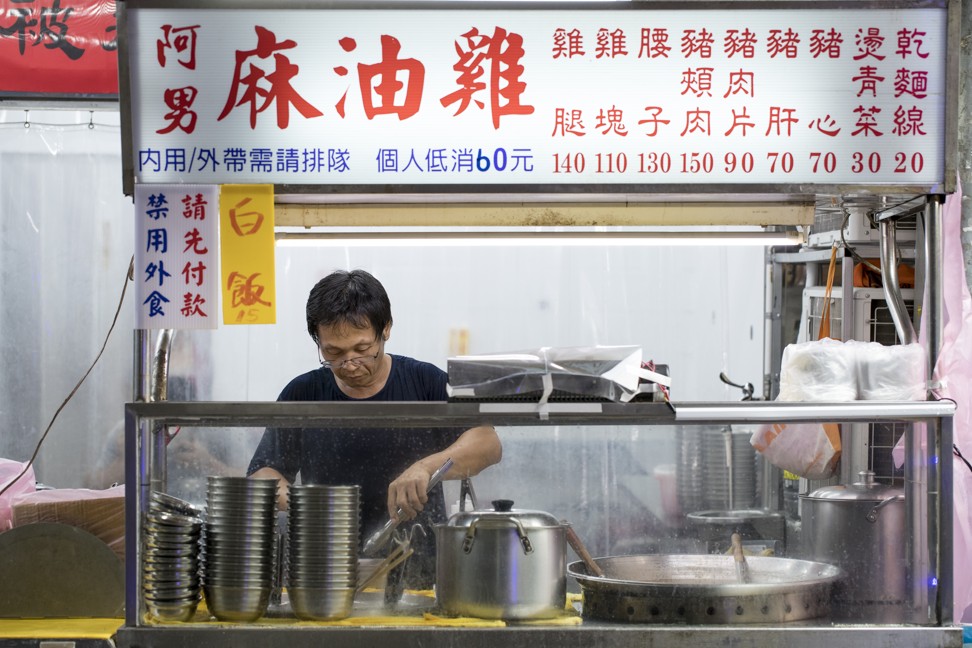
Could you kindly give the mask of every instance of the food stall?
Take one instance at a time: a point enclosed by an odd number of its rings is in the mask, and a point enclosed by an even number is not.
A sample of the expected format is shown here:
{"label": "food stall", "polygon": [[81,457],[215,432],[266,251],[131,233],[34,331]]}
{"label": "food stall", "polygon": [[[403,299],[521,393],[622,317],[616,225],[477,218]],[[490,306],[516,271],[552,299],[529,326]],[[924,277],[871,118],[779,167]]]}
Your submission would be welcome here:
{"label": "food stall", "polygon": [[[949,646],[962,643],[952,618],[951,419],[956,407],[950,400],[702,403],[677,400],[550,402],[498,398],[426,404],[218,402],[165,402],[166,330],[216,326],[205,310],[222,291],[223,324],[273,323],[272,274],[272,255],[237,242],[271,223],[269,243],[306,239],[504,239],[548,237],[565,246],[578,237],[644,239],[773,237],[782,245],[805,244],[822,200],[874,199],[873,220],[882,231],[883,292],[902,331],[909,317],[898,304],[895,231],[898,218],[918,216],[923,228],[914,263],[929,302],[925,314],[931,369],[935,364],[940,312],[941,196],[955,190],[955,48],[950,48],[960,21],[957,2],[719,3],[303,3],[286,5],[243,1],[214,4],[132,0],[118,3],[125,193],[134,197],[137,221],[135,274],[137,278],[136,401],[126,407],[126,621],[115,637],[120,646],[287,642],[292,644],[517,645],[690,645],[835,644]],[[159,551],[159,538],[170,534],[196,547],[202,516],[159,510],[167,493],[166,446],[170,430],[253,428],[396,427],[404,430],[487,424],[505,428],[656,427],[685,441],[716,429],[720,443],[734,427],[799,424],[903,424],[901,496],[880,492],[872,478],[861,477],[873,509],[900,513],[900,523],[880,532],[900,539],[890,573],[899,589],[890,601],[868,588],[862,601],[846,596],[847,569],[809,559],[780,523],[781,473],[766,464],[760,498],[748,502],[775,530],[745,537],[726,553],[727,534],[746,532],[738,522],[707,519],[688,538],[682,525],[647,552],[595,557],[593,565],[573,561],[559,577],[581,593],[555,617],[527,618],[443,614],[443,594],[408,593],[395,604],[362,591],[350,616],[301,619],[284,599],[264,603],[259,614],[198,594],[215,564],[187,576],[194,590],[159,594],[159,569],[181,566],[171,545]],[[213,275],[204,283],[202,255],[215,248],[216,233],[197,221],[170,234],[193,243],[173,257],[158,248],[161,194],[183,201],[186,218],[219,205],[219,257],[205,257]],[[177,316],[166,317],[159,306],[184,296],[161,291],[163,262],[196,284]],[[281,540],[267,540],[261,577],[278,573]],[[651,555],[682,559],[647,569]]]}

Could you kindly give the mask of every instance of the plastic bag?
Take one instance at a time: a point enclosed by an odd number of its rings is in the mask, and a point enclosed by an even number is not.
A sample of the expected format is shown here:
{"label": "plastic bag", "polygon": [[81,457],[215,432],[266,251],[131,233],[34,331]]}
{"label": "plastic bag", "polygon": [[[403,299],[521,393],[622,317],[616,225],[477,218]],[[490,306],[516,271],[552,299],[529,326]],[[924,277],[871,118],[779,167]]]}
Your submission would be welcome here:
{"label": "plastic bag", "polygon": [[[856,400],[858,391],[857,368],[854,347],[833,339],[825,338],[817,341],[788,345],[784,350],[781,367],[780,393],[776,401],[828,401],[840,402]],[[749,442],[773,465],[807,479],[827,479],[835,473],[841,453],[840,425],[833,423],[775,423],[759,426]]]}
{"label": "plastic bag", "polygon": [[837,423],[774,423],[758,427],[750,440],[751,445],[765,457],[773,465],[807,479],[823,479],[831,477],[835,473],[841,452],[840,427]]}
{"label": "plastic bag", "polygon": [[460,356],[448,358],[449,396],[454,399],[496,399],[531,400],[543,403],[557,398],[560,394],[627,402],[639,394],[657,386],[668,388],[671,382],[664,365],[660,365],[653,371],[646,368],[642,361],[642,348],[638,346],[596,346],[592,347],[548,347],[518,352]]}
{"label": "plastic bag", "polygon": [[779,400],[795,402],[808,401],[845,402],[856,400],[858,395],[856,360],[854,347],[833,339],[826,338],[821,340],[785,346],[781,363]]}
{"label": "plastic bag", "polygon": [[855,353],[859,398],[863,400],[926,400],[926,357],[924,349],[920,344],[886,346],[875,342],[860,342],[850,341],[846,344],[853,346]]}
{"label": "plastic bag", "polygon": [[14,499],[26,493],[33,493],[36,489],[36,483],[33,468],[29,467],[22,477],[18,479],[18,475],[24,470],[25,464],[8,459],[0,458],[0,490],[6,488],[13,481],[13,485],[0,496],[0,533],[12,528],[12,507]]}

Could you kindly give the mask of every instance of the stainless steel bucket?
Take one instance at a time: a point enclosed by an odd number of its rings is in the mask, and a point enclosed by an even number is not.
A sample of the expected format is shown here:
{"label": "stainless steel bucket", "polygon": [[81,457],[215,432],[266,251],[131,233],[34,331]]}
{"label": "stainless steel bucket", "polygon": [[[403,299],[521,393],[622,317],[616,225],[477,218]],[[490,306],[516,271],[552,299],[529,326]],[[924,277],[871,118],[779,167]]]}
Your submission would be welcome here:
{"label": "stainless steel bucket", "polygon": [[512,509],[512,501],[496,500],[493,511],[459,512],[447,524],[435,526],[437,546],[437,570],[436,593],[437,606],[447,614],[496,619],[533,619],[552,618],[563,614],[566,602],[566,526],[547,513]]}
{"label": "stainless steel bucket", "polygon": [[860,481],[850,485],[827,486],[801,497],[804,556],[809,559],[827,562],[842,567],[847,574],[845,582],[835,593],[835,614],[837,618],[876,623],[895,623],[903,621],[907,597],[905,547],[905,514],[903,490],[875,483],[872,471],[860,472]]}

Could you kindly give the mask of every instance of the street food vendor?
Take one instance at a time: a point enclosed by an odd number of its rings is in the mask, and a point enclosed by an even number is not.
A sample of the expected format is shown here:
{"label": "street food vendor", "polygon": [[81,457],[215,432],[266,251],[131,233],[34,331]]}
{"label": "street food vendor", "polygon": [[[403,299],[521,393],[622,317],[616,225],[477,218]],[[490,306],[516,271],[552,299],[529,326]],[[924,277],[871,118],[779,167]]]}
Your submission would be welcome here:
{"label": "street food vendor", "polygon": [[[405,577],[408,588],[425,589],[435,581],[435,555],[432,525],[445,522],[446,510],[441,483],[426,495],[430,477],[448,458],[454,462],[444,479],[468,478],[501,460],[501,442],[492,426],[467,429],[437,428],[424,430],[324,429],[266,429],[246,471],[250,477],[280,479],[279,508],[286,509],[286,486],[299,476],[302,484],[360,485],[362,537],[368,537],[401,508],[401,522],[416,520],[426,532],[413,534],[415,554],[408,562]],[[447,374],[436,366],[405,356],[388,354],[385,349],[393,324],[389,298],[382,284],[368,272],[360,270],[336,271],[320,280],[311,290],[306,305],[307,329],[318,350],[321,367],[294,378],[281,392],[277,401],[446,401]]]}

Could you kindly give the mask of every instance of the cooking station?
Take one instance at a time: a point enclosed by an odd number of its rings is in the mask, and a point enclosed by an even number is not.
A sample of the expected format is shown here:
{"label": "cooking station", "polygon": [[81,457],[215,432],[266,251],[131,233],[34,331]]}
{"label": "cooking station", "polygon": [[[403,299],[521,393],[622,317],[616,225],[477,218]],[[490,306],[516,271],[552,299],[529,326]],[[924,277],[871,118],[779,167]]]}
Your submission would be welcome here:
{"label": "cooking station", "polygon": [[[116,634],[117,646],[176,646],[206,644],[214,647],[284,643],[291,646],[356,646],[379,645],[418,646],[579,646],[608,644],[619,646],[725,646],[727,641],[740,646],[784,645],[793,646],[841,645],[922,647],[962,645],[961,628],[951,626],[951,462],[937,459],[948,456],[952,441],[951,418],[956,406],[950,401],[918,402],[784,403],[551,403],[544,419],[517,404],[504,414],[502,404],[456,403],[299,403],[163,402],[130,404],[126,407],[127,573],[126,625]],[[905,550],[906,597],[900,617],[893,622],[866,623],[829,614],[791,622],[756,623],[741,613],[742,623],[718,613],[714,623],[646,622],[632,606],[628,620],[602,621],[581,616],[580,622],[565,626],[556,619],[506,623],[503,627],[423,625],[418,619],[425,612],[437,613],[433,600],[410,607],[403,601],[397,610],[387,611],[379,626],[364,616],[356,626],[357,605],[346,625],[306,622],[270,615],[251,623],[204,622],[162,623],[148,619],[142,593],[141,520],[151,493],[165,490],[165,433],[170,426],[216,428],[206,432],[218,434],[221,428],[273,426],[310,427],[332,426],[425,428],[439,426],[470,426],[487,422],[497,426],[662,426],[735,425],[799,421],[829,421],[847,423],[890,421],[908,424],[906,435],[905,494],[906,507]],[[730,612],[752,602],[745,590],[722,590],[722,602]],[[752,560],[753,587],[759,588],[759,560]],[[726,555],[726,564],[731,571],[733,556]],[[582,563],[572,563],[572,569],[583,569]],[[650,587],[644,592],[650,605]]]}

